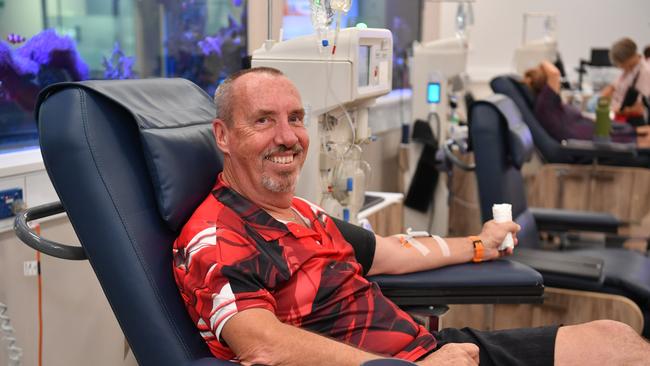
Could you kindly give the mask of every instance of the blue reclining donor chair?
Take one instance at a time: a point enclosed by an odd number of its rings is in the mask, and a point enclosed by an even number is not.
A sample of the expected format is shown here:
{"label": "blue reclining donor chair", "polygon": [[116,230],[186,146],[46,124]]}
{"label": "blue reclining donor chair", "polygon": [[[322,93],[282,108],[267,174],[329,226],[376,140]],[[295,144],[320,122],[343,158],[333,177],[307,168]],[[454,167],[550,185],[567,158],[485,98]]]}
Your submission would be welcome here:
{"label": "blue reclining donor chair", "polygon": [[538,230],[559,231],[577,230],[615,233],[618,225],[618,220],[609,214],[579,211],[528,208],[524,183],[520,169],[532,154],[533,145],[531,133],[515,103],[505,95],[495,94],[485,100],[476,102],[471,110],[472,122],[470,134],[473,142],[482,219],[486,221],[492,218],[492,204],[511,203],[513,219],[523,227],[518,235],[519,245],[513,258],[528,264],[543,274],[545,285],[549,287],[580,290],[619,295],[626,297],[634,301],[643,313],[645,321],[643,336],[650,337],[650,258],[637,252],[619,248],[596,248],[559,251],[543,251]]}
{"label": "blue reclining donor chair", "polygon": [[[212,135],[211,122],[216,111],[212,101],[199,87],[184,79],[149,79],[145,80],[99,81],[57,84],[41,92],[37,110],[41,149],[46,169],[62,202],[29,209],[16,219],[16,233],[27,244],[47,254],[66,259],[89,260],[134,354],[140,365],[232,365],[231,362],[214,359],[185,309],[173,278],[171,246],[182,225],[211,189],[221,168],[221,159]],[[401,276],[379,276],[375,278],[387,295],[400,305],[414,307],[450,303],[541,303],[543,291],[541,275],[529,267],[516,262],[500,260],[478,265],[470,264]],[[66,246],[37,236],[27,228],[28,221],[64,211],[67,215],[83,247]]]}
{"label": "blue reclining donor chair", "polygon": [[534,96],[532,91],[520,81],[519,77],[515,75],[506,75],[496,77],[489,83],[494,93],[507,95],[512,100],[523,116],[523,120],[531,131],[534,144],[545,162],[557,164],[591,164],[596,160],[599,164],[632,167],[641,167],[646,168],[650,167],[650,155],[646,152],[640,153],[632,148],[624,150],[603,144],[583,143],[573,147],[571,143],[561,143],[554,139],[544,128],[534,115]]}

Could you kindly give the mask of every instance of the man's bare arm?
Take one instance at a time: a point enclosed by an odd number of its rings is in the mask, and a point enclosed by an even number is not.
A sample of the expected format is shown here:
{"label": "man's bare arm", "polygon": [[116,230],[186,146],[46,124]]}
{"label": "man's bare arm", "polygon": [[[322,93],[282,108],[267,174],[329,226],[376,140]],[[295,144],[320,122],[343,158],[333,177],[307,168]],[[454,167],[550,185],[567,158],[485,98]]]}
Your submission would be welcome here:
{"label": "man's bare arm", "polygon": [[[376,244],[374,260],[367,275],[386,274],[401,274],[433,269],[455,264],[470,262],[474,256],[474,247],[472,241],[468,238],[445,238],[444,240],[448,247],[448,254],[432,237],[421,237],[415,239],[426,248],[425,252],[411,245],[404,245],[396,236],[388,237],[376,236]],[[519,230],[519,225],[513,222],[503,223],[497,223],[489,220],[484,226],[479,236],[484,244],[483,260],[490,260],[512,253],[512,249],[500,252],[497,249],[509,231],[515,235]]]}
{"label": "man's bare arm", "polygon": [[315,366],[326,365],[357,366],[368,360],[383,358],[380,356],[374,355],[345,344],[293,326],[284,324],[278,320],[272,312],[262,309],[249,309],[241,312],[232,317],[224,326],[221,335],[231,349],[238,357],[243,365],[284,365],[288,366],[311,365]]}
{"label": "man's bare arm", "polygon": [[[317,365],[358,366],[367,361],[384,357],[365,352],[356,348],[302,329],[281,323],[271,312],[263,309],[249,309],[241,312],[232,317],[225,325],[222,331],[223,338],[238,357],[242,365],[267,365],[271,366],[280,365]],[[452,344],[445,344],[445,346],[415,364],[424,366],[443,365],[478,365],[479,357],[478,348],[472,344]]]}

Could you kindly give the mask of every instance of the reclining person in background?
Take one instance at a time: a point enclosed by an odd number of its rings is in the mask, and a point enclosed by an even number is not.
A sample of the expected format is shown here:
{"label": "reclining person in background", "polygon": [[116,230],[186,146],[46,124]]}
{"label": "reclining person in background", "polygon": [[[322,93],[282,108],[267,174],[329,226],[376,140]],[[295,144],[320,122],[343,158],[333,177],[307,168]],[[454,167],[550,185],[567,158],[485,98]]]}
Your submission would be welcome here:
{"label": "reclining person in background", "polygon": [[[562,102],[560,95],[561,76],[559,70],[550,62],[544,60],[538,67],[527,70],[524,75],[523,82],[531,88],[535,96],[534,107],[534,113],[541,124],[550,135],[558,141],[569,139],[592,140],[595,128],[594,120],[583,115],[581,111],[571,105]],[[628,124],[622,124],[611,133],[612,141],[626,143],[636,142],[638,148],[650,148],[650,127],[644,126],[636,128]]]}
{"label": "reclining person in background", "polygon": [[612,64],[621,69],[622,73],[616,81],[611,85],[604,89],[601,95],[606,96],[610,96],[612,101],[611,108],[617,115],[616,119],[620,119],[628,122],[634,125],[644,125],[648,123],[648,110],[650,106],[648,99],[650,96],[650,66],[641,55],[637,52],[637,45],[629,38],[623,38],[614,43],[610,51],[610,57]]}
{"label": "reclining person in background", "polygon": [[[331,218],[317,206],[294,196],[294,189],[309,146],[309,138],[303,122],[305,112],[297,89],[280,71],[269,68],[255,68],[233,74],[220,85],[215,96],[218,114],[213,124],[217,144],[224,156],[224,167],[213,190],[185,225],[173,248],[174,275],[189,313],[213,354],[221,359],[236,360],[245,365],[359,365],[367,360],[388,357],[407,359],[422,365],[532,365],[621,364],[642,364],[650,358],[650,347],[626,324],[605,320],[579,325],[487,332],[469,329],[451,329],[430,333],[384,296],[376,285],[366,280],[365,275],[409,273],[470,261],[488,261],[513,252],[496,250],[508,232],[516,234],[520,227],[512,222],[503,223],[487,222],[478,237],[460,238],[419,237],[409,245],[402,237],[382,237]],[[346,241],[340,229],[355,234],[358,240]]]}

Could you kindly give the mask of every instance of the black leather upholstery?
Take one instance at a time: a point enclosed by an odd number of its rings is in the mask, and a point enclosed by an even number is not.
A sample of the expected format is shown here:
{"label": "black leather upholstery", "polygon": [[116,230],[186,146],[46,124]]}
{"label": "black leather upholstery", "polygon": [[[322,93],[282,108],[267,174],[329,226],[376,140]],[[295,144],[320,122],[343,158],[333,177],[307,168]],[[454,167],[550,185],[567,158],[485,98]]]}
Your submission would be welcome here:
{"label": "black leather upholstery", "polygon": [[519,90],[523,87],[518,80],[510,76],[501,76],[493,79],[490,83],[492,90],[496,93],[506,95],[512,100],[519,110],[525,122],[528,126],[532,134],[535,146],[540,152],[544,159],[553,163],[576,163],[573,158],[561,152],[561,145],[558,141],[554,140],[542,126],[533,114],[533,100],[530,94],[523,93]]}
{"label": "black leather upholstery", "polygon": [[146,163],[152,180],[160,213],[172,230],[178,230],[186,221],[216,181],[217,172],[221,171],[221,155],[216,146],[209,122],[215,117],[216,109],[209,96],[196,85],[185,79],[156,79],[154,83],[130,80],[115,81],[111,80],[89,81],[80,84],[68,83],[57,84],[45,90],[40,96],[39,103],[49,95],[70,87],[78,87],[93,91],[114,102],[131,115],[139,131]]}
{"label": "black leather upholstery", "polygon": [[541,296],[543,292],[543,282],[541,274],[526,265],[509,260],[497,260],[492,262],[478,264],[470,263],[441,268],[434,271],[420,272],[407,275],[381,275],[370,277],[370,280],[378,283],[384,294],[397,304],[406,306],[481,303],[514,303],[541,302]]}
{"label": "black leather upholstery", "polygon": [[[172,275],[171,245],[176,235],[158,212],[157,197],[142,149],[141,135],[131,113],[116,103],[89,89],[86,84],[73,84],[56,87],[45,91],[41,99],[38,118],[41,148],[46,168],[81,243],[139,363],[143,365],[185,365],[193,360],[211,356],[206,346],[184,308]],[[161,80],[143,80],[119,83],[135,85],[156,86]],[[213,359],[211,365],[229,365],[230,363]],[[187,192],[202,197],[204,193]],[[176,150],[176,154],[183,154],[185,150]],[[174,84],[186,81],[165,81]],[[189,142],[186,147],[193,148]]]}
{"label": "black leather upholstery", "polygon": [[563,231],[574,230],[603,232],[616,234],[621,224],[617,218],[611,214],[598,212],[589,212],[572,210],[541,208],[530,208],[537,224],[541,230],[552,231]]}
{"label": "black leather upholstery", "polygon": [[631,294],[638,294],[637,299],[646,304],[642,309],[647,311],[650,300],[650,262],[647,257],[640,255],[636,252],[624,249],[612,249],[607,250],[599,249],[583,249],[579,250],[580,254],[595,257],[599,257],[605,259],[604,274],[604,285],[607,289],[607,292],[619,293],[628,296]]}
{"label": "black leather upholstery", "polygon": [[508,126],[506,133],[508,142],[506,147],[509,162],[517,169],[521,168],[525,162],[529,161],[532,156],[534,145],[532,136],[521,115],[520,111],[514,103],[502,102],[500,103],[494,103],[493,105],[503,116],[510,116],[506,119]]}
{"label": "black leather upholstery", "polygon": [[521,78],[517,74],[511,75],[509,77],[513,83],[516,89],[522,97],[528,107],[532,110],[534,110],[535,102],[535,96],[531,88],[521,82]]}
{"label": "black leather upholstery", "polygon": [[[491,123],[506,123],[502,116],[504,111],[515,111],[514,105],[503,96],[495,95],[485,100],[475,102],[472,111],[472,118],[478,118],[478,123],[472,123],[470,134],[473,144],[480,140],[481,146],[488,146],[478,151],[475,146],[476,174],[486,184],[479,184],[479,194],[481,210],[484,219],[492,216],[492,203],[511,203],[513,218],[526,210],[526,199],[524,190],[522,189],[524,182],[519,170],[514,166],[510,157],[510,144],[503,141],[509,141],[510,131],[505,125],[495,130]],[[495,202],[489,197],[499,197],[501,201]],[[493,119],[488,124],[484,116],[489,116]],[[504,104],[500,109],[495,106],[499,103]],[[478,160],[485,163],[479,165]],[[493,118],[496,114],[497,119]]]}
{"label": "black leather upholstery", "polygon": [[[533,211],[527,207],[524,183],[520,170],[513,165],[509,157],[508,118],[518,119],[518,113],[512,116],[503,114],[514,102],[504,95],[496,94],[485,100],[476,102],[471,112],[473,121],[471,134],[475,152],[476,170],[482,218],[486,221],[492,218],[491,206],[497,203],[511,203],[513,207],[513,216],[523,229],[518,235],[520,248],[541,248],[538,232],[538,224]],[[603,248],[601,249],[581,249],[562,252],[566,255],[587,257],[592,264],[592,259],[599,259],[603,266],[602,280],[587,279],[583,277],[565,275],[534,266],[531,262],[525,262],[532,265],[544,275],[544,283],[548,286],[613,293],[625,296],[635,301],[646,314],[647,320],[650,307],[650,259],[646,256],[628,250]],[[535,209],[540,217],[555,230],[569,225],[573,228],[604,228],[610,231],[617,226],[617,220],[608,214],[577,212],[562,212],[562,210],[541,210]],[[644,334],[649,336],[650,330],[646,320]]]}

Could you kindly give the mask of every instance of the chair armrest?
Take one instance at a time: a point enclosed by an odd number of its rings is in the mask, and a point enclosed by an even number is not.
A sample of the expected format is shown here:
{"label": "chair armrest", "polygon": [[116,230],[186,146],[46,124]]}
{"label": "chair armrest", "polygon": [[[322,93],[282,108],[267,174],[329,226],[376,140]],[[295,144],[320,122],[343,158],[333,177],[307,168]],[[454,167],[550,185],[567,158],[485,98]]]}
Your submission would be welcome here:
{"label": "chair armrest", "polygon": [[578,157],[595,158],[599,158],[618,159],[616,158],[626,159],[635,158],[638,154],[636,144],[632,143],[599,142],[572,139],[562,141],[562,151],[567,154]]}
{"label": "chair armrest", "polygon": [[415,366],[416,364],[408,361],[394,358],[387,358],[383,359],[378,359],[364,362],[359,366]]}
{"label": "chair armrest", "polygon": [[574,254],[569,251],[555,251],[525,248],[516,248],[512,259],[525,264],[543,273],[545,278],[547,278],[547,274],[556,275],[590,283],[593,285],[602,283],[604,279],[603,269],[604,267],[604,261],[599,258]]}
{"label": "chair armrest", "polygon": [[570,230],[585,231],[591,231],[607,233],[617,233],[621,223],[613,214],[594,212],[557,209],[539,208],[529,208],[539,229],[549,231],[566,231]]}
{"label": "chair armrest", "polygon": [[222,360],[215,358],[200,358],[202,359],[195,360],[190,362],[185,365],[188,366],[233,366],[240,365],[237,363],[233,363],[228,361]]}
{"label": "chair armrest", "polygon": [[74,260],[83,260],[87,259],[85,251],[80,247],[61,244],[53,241],[48,240],[34,233],[29,226],[28,222],[34,220],[51,216],[65,212],[64,208],[60,202],[53,202],[28,209],[18,214],[14,222],[14,231],[18,238],[26,244],[36,250],[48,255],[63,259]]}
{"label": "chair armrest", "polygon": [[[390,358],[380,359],[365,362],[360,366],[408,366],[412,365],[415,366],[416,364],[405,360]],[[220,360],[215,358],[203,358],[198,360],[192,361],[185,366],[228,366],[239,365],[234,363],[227,361]]]}
{"label": "chair armrest", "polygon": [[541,303],[543,292],[543,280],[541,274],[526,265],[510,260],[502,259],[483,263],[466,263],[432,270],[400,275],[380,275],[369,277],[369,280],[377,283],[385,295],[398,305],[403,306],[421,306],[455,304],[512,303]]}

